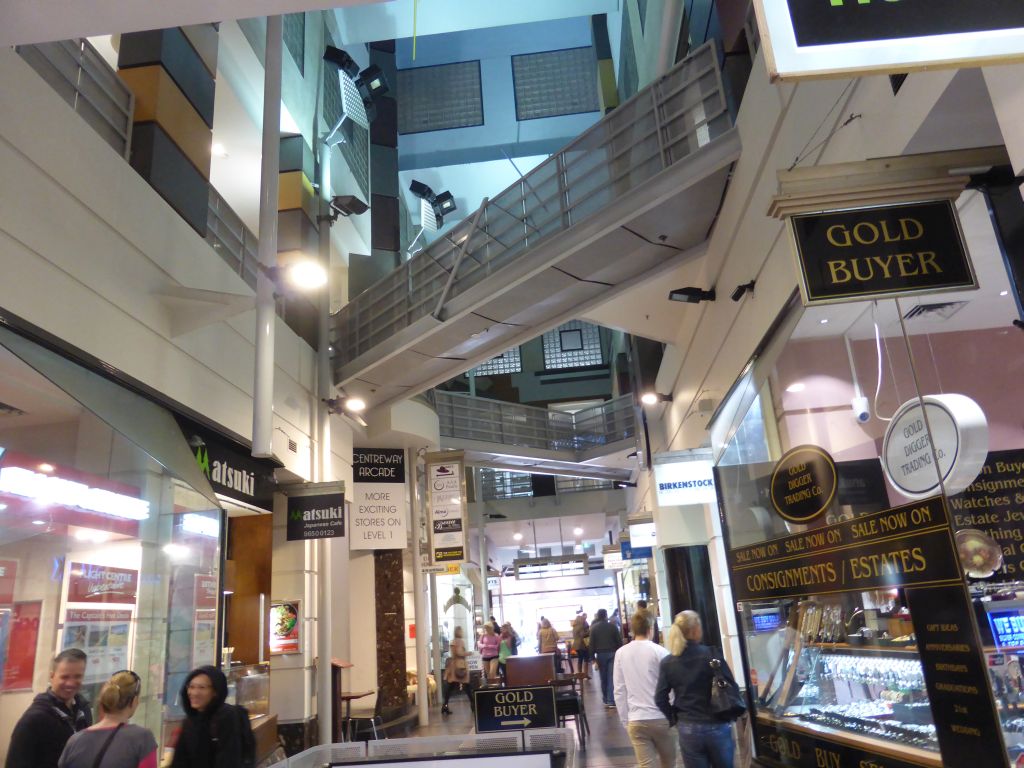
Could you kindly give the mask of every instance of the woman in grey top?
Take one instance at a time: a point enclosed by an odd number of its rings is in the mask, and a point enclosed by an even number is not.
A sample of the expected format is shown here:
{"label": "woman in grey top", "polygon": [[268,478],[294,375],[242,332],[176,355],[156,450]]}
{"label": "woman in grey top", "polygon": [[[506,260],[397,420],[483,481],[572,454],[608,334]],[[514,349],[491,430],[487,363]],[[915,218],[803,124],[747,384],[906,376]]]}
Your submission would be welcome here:
{"label": "woman in grey top", "polygon": [[[77,733],[69,739],[58,763],[59,768],[157,768],[157,744],[153,735],[145,728],[127,723],[138,708],[141,682],[136,673],[126,670],[114,674],[101,690],[98,701],[101,720],[90,728]],[[102,752],[102,760],[96,761]]]}

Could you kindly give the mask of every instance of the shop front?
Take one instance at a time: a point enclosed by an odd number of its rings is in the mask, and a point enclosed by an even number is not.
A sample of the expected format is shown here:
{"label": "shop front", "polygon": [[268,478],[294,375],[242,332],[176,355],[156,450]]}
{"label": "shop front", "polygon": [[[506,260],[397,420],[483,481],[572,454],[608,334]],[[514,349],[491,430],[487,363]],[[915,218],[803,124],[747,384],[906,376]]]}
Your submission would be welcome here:
{"label": "shop front", "polygon": [[165,745],[181,679],[192,667],[218,662],[222,512],[171,415],[161,407],[7,329],[0,329],[0,680],[0,756],[5,755],[12,729],[35,695],[47,689],[51,657],[64,649],[79,648],[88,655],[83,692],[92,701],[112,672],[134,669],[143,681],[140,707],[133,721],[151,730]]}
{"label": "shop front", "polygon": [[791,223],[805,283],[719,410],[710,428],[726,553],[759,764],[774,766],[1008,766],[1024,759],[1021,659],[1024,649],[1024,551],[1024,448],[1018,383],[1024,371],[1024,336],[1010,321],[1017,313],[1014,288],[983,193],[968,189],[952,201],[854,210]]}

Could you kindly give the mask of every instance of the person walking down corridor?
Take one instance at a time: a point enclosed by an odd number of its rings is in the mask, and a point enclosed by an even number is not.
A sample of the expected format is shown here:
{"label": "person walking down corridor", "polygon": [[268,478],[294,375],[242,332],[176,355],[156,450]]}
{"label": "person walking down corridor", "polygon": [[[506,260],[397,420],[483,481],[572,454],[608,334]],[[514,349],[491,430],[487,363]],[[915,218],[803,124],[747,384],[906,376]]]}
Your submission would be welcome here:
{"label": "person walking down corridor", "polygon": [[498,673],[500,643],[500,639],[491,623],[485,623],[483,626],[483,633],[479,639],[478,646],[483,663],[485,678],[487,680],[497,677]]}
{"label": "person walking down corridor", "polygon": [[50,684],[47,691],[36,696],[29,707],[14,726],[4,768],[57,768],[60,756],[70,737],[92,725],[92,716],[89,703],[79,694],[84,678],[88,656],[76,647],[60,652],[50,663]]}
{"label": "person walking down corridor", "polygon": [[621,639],[620,630],[608,620],[606,609],[599,609],[595,615],[595,620],[590,629],[590,640],[591,650],[597,662],[602,694],[603,702],[606,707],[615,707],[614,692],[613,669],[615,652],[621,647]]}
{"label": "person walking down corridor", "polygon": [[444,680],[445,684],[441,712],[445,716],[451,713],[448,705],[452,692],[456,689],[465,692],[470,703],[471,711],[474,707],[473,694],[470,683],[470,676],[467,659],[468,654],[463,636],[463,630],[461,626],[455,626],[454,635],[450,645],[450,655],[444,671]]}
{"label": "person walking down corridor", "polygon": [[[734,686],[735,681],[720,649],[702,645],[703,634],[701,620],[696,612],[687,610],[677,615],[668,633],[669,650],[670,654],[661,665],[655,696],[658,707],[671,721],[678,719],[678,737],[686,768],[733,768],[735,746],[732,737],[732,725],[715,717],[711,710],[711,687],[714,676],[711,659],[719,659],[723,676]],[[669,701],[669,692],[673,693],[673,702]]]}
{"label": "person walking down corridor", "polygon": [[590,680],[590,668],[589,664],[590,658],[589,646],[591,629],[587,619],[587,613],[579,613],[572,623],[572,649],[575,653],[577,660],[577,672],[585,675]]}
{"label": "person walking down corridor", "polygon": [[649,640],[650,614],[641,610],[632,616],[631,623],[634,639],[616,651],[613,664],[614,696],[618,714],[626,729],[633,747],[639,768],[674,768],[676,756],[676,736],[670,723],[655,703],[655,692],[659,676],[659,664],[668,654],[667,649]]}
{"label": "person walking down corridor", "polygon": [[549,619],[541,617],[541,626],[538,632],[538,643],[539,653],[553,653],[554,657],[556,673],[561,669],[560,658],[558,647],[558,634],[551,624]]}
{"label": "person walking down corridor", "polygon": [[98,723],[83,731],[78,732],[69,739],[59,760],[59,768],[92,768],[97,765],[106,768],[157,768],[157,743],[152,733],[145,728],[128,722],[135,713],[140,701],[141,681],[137,674],[127,669],[114,674],[102,688],[98,698],[98,707],[101,717]]}

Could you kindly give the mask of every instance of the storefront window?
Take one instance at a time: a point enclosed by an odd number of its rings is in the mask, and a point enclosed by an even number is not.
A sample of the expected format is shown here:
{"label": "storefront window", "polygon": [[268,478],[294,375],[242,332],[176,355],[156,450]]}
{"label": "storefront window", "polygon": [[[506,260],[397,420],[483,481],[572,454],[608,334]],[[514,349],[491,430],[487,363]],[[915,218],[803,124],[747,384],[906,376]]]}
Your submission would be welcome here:
{"label": "storefront window", "polygon": [[1004,765],[1022,752],[1020,652],[1024,652],[1019,542],[1024,511],[1024,440],[1015,396],[1022,366],[1019,331],[1009,326],[1013,302],[980,195],[968,192],[959,202],[980,282],[979,291],[791,309],[792,320],[753,364],[748,381],[733,393],[746,401],[711,428],[725,439],[717,446],[717,477],[732,585],[742,637],[759,757],[778,765]]}
{"label": "storefront window", "polygon": [[[133,721],[151,730],[164,745],[167,722],[181,715],[176,700],[181,681],[193,665],[215,663],[219,578],[220,509],[63,390],[4,348],[0,349],[0,499],[0,695],[0,751],[5,752],[12,728],[35,694],[47,689],[50,659],[62,649],[79,648],[89,655],[83,692],[92,702],[113,671],[133,668],[143,680],[141,703]],[[180,433],[162,436],[184,441]],[[123,398],[138,397],[123,391]]]}

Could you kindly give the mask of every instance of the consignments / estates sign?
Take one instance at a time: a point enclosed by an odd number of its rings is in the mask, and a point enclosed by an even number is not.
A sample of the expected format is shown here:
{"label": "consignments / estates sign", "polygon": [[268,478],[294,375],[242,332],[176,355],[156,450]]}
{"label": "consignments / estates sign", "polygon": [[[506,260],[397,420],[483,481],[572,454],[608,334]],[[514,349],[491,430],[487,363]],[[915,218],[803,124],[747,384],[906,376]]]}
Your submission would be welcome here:
{"label": "consignments / estates sign", "polygon": [[796,215],[789,217],[801,274],[804,305],[864,300],[921,292],[971,289],[977,286],[952,202],[944,200]]}
{"label": "consignments / estates sign", "polygon": [[287,541],[299,540],[345,537],[344,483],[338,482],[327,482],[325,483],[306,483],[287,488]]}
{"label": "consignments / estates sign", "polygon": [[462,451],[426,454],[428,523],[430,527],[430,558],[432,564],[458,563],[466,560],[467,553],[465,476]]}
{"label": "consignments / estates sign", "polygon": [[476,727],[477,733],[517,730],[537,728],[552,728],[557,726],[557,716],[553,686],[538,686],[517,688],[477,689],[475,693],[475,707]]}
{"label": "consignments / estates sign", "polygon": [[885,72],[899,73],[928,68],[975,66],[1021,60],[1024,49],[1024,5],[1018,0],[755,0],[755,8],[770,77],[783,80]]}
{"label": "consignments / estates sign", "polygon": [[405,453],[404,449],[378,448],[354,448],[353,453],[353,503],[349,538],[350,550],[405,549],[407,542],[407,513],[405,483]]}

